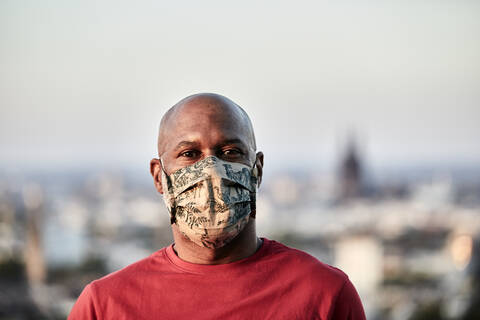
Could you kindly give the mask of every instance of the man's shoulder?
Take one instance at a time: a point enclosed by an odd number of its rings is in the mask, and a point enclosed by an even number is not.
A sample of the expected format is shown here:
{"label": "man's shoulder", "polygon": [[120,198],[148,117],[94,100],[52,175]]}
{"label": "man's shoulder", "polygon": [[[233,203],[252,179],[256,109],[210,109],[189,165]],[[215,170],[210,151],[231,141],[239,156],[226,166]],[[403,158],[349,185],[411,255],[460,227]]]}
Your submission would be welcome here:
{"label": "man's shoulder", "polygon": [[340,286],[344,284],[348,277],[342,270],[323,262],[306,252],[299,249],[293,248],[273,240],[269,240],[271,248],[270,250],[273,256],[277,256],[278,264],[290,269],[307,274],[311,277],[323,280],[327,279],[336,283]]}
{"label": "man's shoulder", "polygon": [[164,256],[166,248],[162,248],[149,256],[133,263],[119,270],[113,272],[93,281],[91,284],[92,287],[99,287],[106,288],[111,287],[115,288],[119,285],[125,286],[128,282],[133,281],[137,281],[145,276],[147,276],[151,273],[161,269]]}

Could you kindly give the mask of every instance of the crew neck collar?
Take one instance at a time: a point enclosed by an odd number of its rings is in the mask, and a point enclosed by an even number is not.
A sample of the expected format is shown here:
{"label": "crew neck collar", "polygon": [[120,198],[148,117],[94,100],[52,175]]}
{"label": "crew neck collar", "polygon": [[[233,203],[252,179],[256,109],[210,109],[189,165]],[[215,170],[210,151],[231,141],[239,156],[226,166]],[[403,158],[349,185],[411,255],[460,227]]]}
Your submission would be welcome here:
{"label": "crew neck collar", "polygon": [[198,264],[192,263],[185,261],[178,257],[173,249],[173,244],[167,247],[165,251],[166,257],[172,264],[178,268],[188,272],[200,274],[209,273],[220,271],[225,271],[244,267],[255,261],[262,256],[267,252],[268,247],[270,247],[271,241],[265,238],[259,238],[263,241],[260,247],[255,253],[250,256],[230,263],[210,265],[206,264]]}

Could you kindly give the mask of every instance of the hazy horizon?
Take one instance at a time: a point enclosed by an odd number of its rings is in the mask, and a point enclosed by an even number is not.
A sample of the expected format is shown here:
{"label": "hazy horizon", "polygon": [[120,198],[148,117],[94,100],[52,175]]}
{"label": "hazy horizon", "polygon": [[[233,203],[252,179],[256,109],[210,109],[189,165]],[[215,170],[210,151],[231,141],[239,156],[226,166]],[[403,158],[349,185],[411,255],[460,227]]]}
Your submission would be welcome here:
{"label": "hazy horizon", "polygon": [[124,2],[112,1],[52,2],[2,1],[0,7],[0,164],[6,168],[36,168],[103,167],[109,164],[121,167],[143,168],[156,153],[156,138],[159,119],[168,108],[183,97],[196,92],[216,92],[227,96],[239,104],[249,113],[255,128],[259,150],[264,151],[268,168],[334,167],[343,151],[350,132],[355,132],[364,161],[372,168],[418,166],[480,166],[480,2],[468,1],[345,1],[332,3],[324,1],[224,3],[220,1],[161,3],[154,1]]}

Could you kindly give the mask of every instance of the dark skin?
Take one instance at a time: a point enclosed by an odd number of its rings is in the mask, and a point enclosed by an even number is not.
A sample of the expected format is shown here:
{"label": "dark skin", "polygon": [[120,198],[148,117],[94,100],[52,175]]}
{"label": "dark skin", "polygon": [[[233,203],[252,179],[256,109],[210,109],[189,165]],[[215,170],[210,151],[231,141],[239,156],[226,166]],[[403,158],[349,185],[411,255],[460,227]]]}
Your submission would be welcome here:
{"label": "dark skin", "polygon": [[[258,181],[260,185],[263,171],[263,152],[256,152],[254,133],[248,117],[234,102],[222,96],[213,94],[199,94],[184,99],[168,111],[162,120],[159,135],[158,151],[160,159],[151,159],[150,168],[155,187],[159,193],[163,194],[161,179],[162,162],[163,168],[168,175],[179,169],[192,164],[209,156],[215,156],[225,161],[242,163],[251,167],[255,164],[258,171]],[[180,258],[185,261],[198,264],[221,264],[233,262],[251,256],[259,247],[262,241],[256,236],[255,219],[251,218],[243,231],[229,243],[222,247],[213,249],[199,246],[187,239],[180,233],[176,224],[172,224],[175,251]]]}

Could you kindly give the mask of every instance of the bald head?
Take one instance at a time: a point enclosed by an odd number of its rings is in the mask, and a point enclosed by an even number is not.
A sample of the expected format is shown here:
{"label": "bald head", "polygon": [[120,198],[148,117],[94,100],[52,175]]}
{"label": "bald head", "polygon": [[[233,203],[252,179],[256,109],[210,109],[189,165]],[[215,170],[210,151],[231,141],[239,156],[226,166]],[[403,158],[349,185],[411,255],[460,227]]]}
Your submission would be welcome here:
{"label": "bald head", "polygon": [[160,125],[158,139],[158,153],[160,157],[164,153],[168,143],[174,139],[171,135],[175,135],[178,128],[189,126],[193,128],[199,128],[202,126],[207,126],[218,125],[225,128],[239,131],[243,136],[248,147],[255,151],[256,147],[255,137],[251,121],[246,112],[238,105],[231,100],[221,95],[210,93],[201,93],[186,97],[169,109],[162,118]]}

